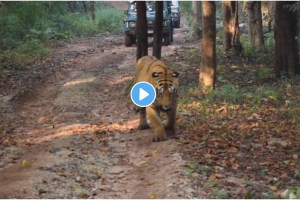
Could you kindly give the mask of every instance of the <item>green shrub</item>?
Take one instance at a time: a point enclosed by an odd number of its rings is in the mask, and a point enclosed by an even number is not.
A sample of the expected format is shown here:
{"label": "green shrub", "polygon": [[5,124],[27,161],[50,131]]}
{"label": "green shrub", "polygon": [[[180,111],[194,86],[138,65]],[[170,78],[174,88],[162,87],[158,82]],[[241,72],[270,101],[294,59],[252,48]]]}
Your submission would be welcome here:
{"label": "green shrub", "polygon": [[179,4],[181,13],[182,13],[187,16],[190,15],[191,17],[193,12],[192,7],[192,1],[180,1]]}
{"label": "green shrub", "polygon": [[0,33],[1,34],[0,41],[0,48],[3,50],[14,48],[16,46],[16,42],[20,39],[17,38],[21,38],[21,34],[20,30],[21,24],[21,20],[15,15],[11,15],[9,16],[1,16],[0,19],[0,28],[1,26]]}
{"label": "green shrub", "polygon": [[258,72],[258,75],[259,79],[263,80],[266,79],[273,78],[275,75],[274,70],[273,68],[263,67],[264,68],[260,68]]}
{"label": "green shrub", "polygon": [[240,40],[243,47],[244,52],[245,56],[250,57],[254,57],[256,54],[256,47],[251,45],[249,39],[249,37],[245,35],[241,35]]}
{"label": "green shrub", "polygon": [[79,13],[70,13],[63,17],[62,22],[63,24],[64,25],[57,30],[61,30],[58,32],[73,32],[74,36],[90,36],[94,35],[99,32],[96,22],[93,21],[86,18],[86,17]]}
{"label": "green shrub", "polygon": [[[4,2],[0,8],[0,51],[8,53],[6,52],[14,51],[20,54],[29,54],[39,56],[43,56],[49,53],[50,49],[47,47],[52,40],[67,40],[75,37],[88,36],[92,36],[103,32],[118,33],[122,28],[123,11],[118,9],[110,8],[104,6],[100,3],[96,4],[96,20],[91,20],[89,16],[91,14],[86,14],[83,9],[77,9],[78,12],[73,13],[69,12],[66,2]],[[78,6],[82,6],[82,4],[77,4]]]}
{"label": "green shrub", "polygon": [[12,68],[21,70],[25,68],[27,64],[27,62],[26,55],[15,52],[9,51],[0,51],[0,70],[7,68]]}
{"label": "green shrub", "polygon": [[275,43],[274,36],[269,34],[266,34],[266,38],[264,42],[265,42],[265,45],[268,51],[270,52],[274,52],[275,48]]}
{"label": "green shrub", "polygon": [[44,56],[50,53],[51,52],[50,48],[46,47],[45,46],[44,44],[39,41],[41,40],[35,39],[31,39],[33,40],[28,40],[24,42],[20,43],[21,44],[17,47],[16,52],[20,53],[21,54],[30,54],[40,56]]}
{"label": "green shrub", "polygon": [[104,9],[98,10],[96,14],[96,18],[98,22],[98,26],[101,32],[104,32],[117,33],[121,31],[123,27],[123,20],[122,22],[123,15],[123,11],[121,10],[110,8],[106,8]]}

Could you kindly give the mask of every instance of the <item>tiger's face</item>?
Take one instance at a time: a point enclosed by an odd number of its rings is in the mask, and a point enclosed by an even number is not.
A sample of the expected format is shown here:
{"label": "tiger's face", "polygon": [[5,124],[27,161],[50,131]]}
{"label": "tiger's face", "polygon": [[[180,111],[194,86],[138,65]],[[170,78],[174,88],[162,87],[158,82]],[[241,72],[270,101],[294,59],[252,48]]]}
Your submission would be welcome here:
{"label": "tiger's face", "polygon": [[155,83],[156,95],[155,104],[160,107],[162,111],[166,111],[170,110],[173,105],[174,100],[177,96],[178,79],[179,73],[175,71],[176,72],[164,71],[159,71],[151,73]]}

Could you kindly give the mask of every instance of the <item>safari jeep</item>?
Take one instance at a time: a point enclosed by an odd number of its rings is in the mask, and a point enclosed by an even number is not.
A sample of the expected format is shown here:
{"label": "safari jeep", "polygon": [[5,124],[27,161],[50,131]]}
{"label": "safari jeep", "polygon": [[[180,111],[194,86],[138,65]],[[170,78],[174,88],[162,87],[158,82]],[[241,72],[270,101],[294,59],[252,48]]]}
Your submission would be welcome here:
{"label": "safari jeep", "polygon": [[[125,11],[126,16],[124,20],[123,19],[124,24],[125,40],[125,47],[129,47],[136,43],[136,28],[137,14],[136,5],[135,1],[129,1],[128,4],[128,10]],[[173,40],[173,26],[171,14],[171,1],[164,1],[163,4],[164,5],[163,10],[164,21],[163,22],[163,44],[165,45],[169,45]],[[148,37],[153,37],[154,28],[155,12],[155,2],[153,1],[146,1],[147,12],[146,13],[147,17],[148,31]]]}

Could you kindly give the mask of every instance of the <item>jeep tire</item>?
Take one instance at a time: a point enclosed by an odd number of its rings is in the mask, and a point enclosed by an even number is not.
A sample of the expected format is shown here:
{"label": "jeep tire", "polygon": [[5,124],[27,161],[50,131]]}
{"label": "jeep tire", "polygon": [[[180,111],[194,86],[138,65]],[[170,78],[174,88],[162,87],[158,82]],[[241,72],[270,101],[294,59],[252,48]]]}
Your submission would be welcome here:
{"label": "jeep tire", "polygon": [[136,44],[136,36],[134,34],[132,37],[132,44]]}
{"label": "jeep tire", "polygon": [[170,45],[171,43],[171,38],[169,34],[163,37],[163,45]]}
{"label": "jeep tire", "polygon": [[133,43],[133,37],[130,35],[125,34],[125,46],[127,47],[131,47]]}
{"label": "jeep tire", "polygon": [[171,43],[172,41],[173,43],[173,30],[169,30],[169,33],[163,36],[163,45],[170,45]]}
{"label": "jeep tire", "polygon": [[180,20],[176,22],[174,22],[174,28],[180,28]]}

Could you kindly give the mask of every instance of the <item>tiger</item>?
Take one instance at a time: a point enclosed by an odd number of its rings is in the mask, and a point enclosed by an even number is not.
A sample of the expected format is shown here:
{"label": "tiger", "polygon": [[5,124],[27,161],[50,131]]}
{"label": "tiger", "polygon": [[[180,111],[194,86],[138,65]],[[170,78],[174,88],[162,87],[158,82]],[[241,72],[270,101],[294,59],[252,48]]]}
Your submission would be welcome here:
{"label": "tiger", "polygon": [[[150,83],[155,88],[156,92],[156,98],[153,103],[145,108],[139,107],[140,119],[138,129],[141,130],[150,128],[147,122],[146,115],[147,114],[153,133],[153,137],[152,141],[157,142],[165,140],[167,137],[175,137],[176,106],[177,108],[177,91],[179,84],[179,73],[176,71],[173,72],[165,63],[153,56],[142,56],[137,62],[136,67],[136,71],[135,75],[134,84],[143,81]],[[163,121],[160,115],[160,112],[164,112],[167,116],[167,120]]]}

